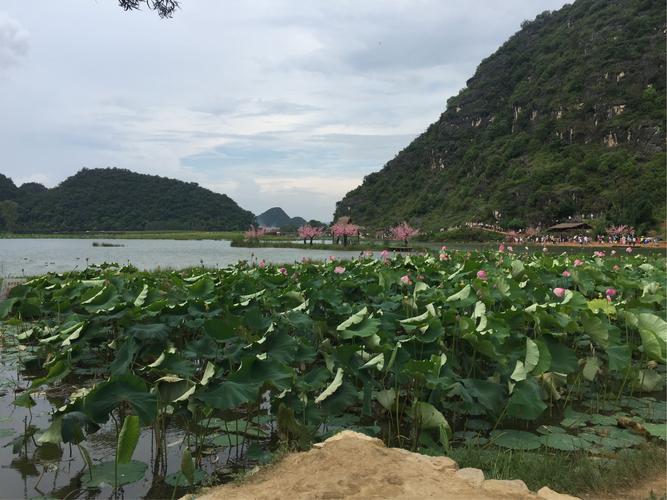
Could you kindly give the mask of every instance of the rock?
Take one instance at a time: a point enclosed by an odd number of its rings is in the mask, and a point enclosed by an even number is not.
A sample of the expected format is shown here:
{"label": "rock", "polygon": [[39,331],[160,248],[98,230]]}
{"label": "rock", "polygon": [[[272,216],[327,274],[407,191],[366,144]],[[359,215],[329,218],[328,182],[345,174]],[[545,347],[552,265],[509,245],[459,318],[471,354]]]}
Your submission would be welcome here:
{"label": "rock", "polygon": [[553,490],[546,486],[537,491],[538,497],[545,500],[580,500],[579,497],[575,497],[570,495],[564,494],[559,493]]}
{"label": "rock", "polygon": [[348,430],[344,430],[327,439],[321,443],[317,443],[312,447],[317,448],[321,448],[333,442],[339,441],[343,439],[355,439],[373,442],[376,446],[385,447],[384,443],[379,439],[368,436],[364,434]]}
{"label": "rock", "polygon": [[455,476],[468,482],[476,487],[480,487],[484,481],[484,474],[482,470],[475,468],[463,468],[456,472]]}
{"label": "rock", "polygon": [[524,495],[529,495],[530,491],[525,483],[521,480],[485,480],[482,484],[482,489],[490,493],[502,495],[510,495],[520,497]]}
{"label": "rock", "polygon": [[458,469],[458,465],[455,461],[448,457],[440,456],[442,457],[431,457],[431,462],[436,469],[441,470],[451,470],[453,471]]}
{"label": "rock", "polygon": [[407,458],[421,462],[426,466],[430,466],[434,469],[440,471],[449,470],[454,471],[458,469],[458,464],[450,458],[442,456],[435,457],[424,455],[399,448],[390,448],[396,452],[405,455]]}

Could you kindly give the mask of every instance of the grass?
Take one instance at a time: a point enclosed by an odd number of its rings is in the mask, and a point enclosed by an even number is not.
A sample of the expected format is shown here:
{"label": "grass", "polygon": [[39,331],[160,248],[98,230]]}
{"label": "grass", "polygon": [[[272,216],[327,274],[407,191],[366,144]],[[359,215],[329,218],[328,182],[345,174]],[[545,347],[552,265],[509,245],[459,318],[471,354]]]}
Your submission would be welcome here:
{"label": "grass", "polygon": [[462,467],[470,467],[482,469],[487,479],[522,479],[531,490],[535,491],[545,485],[559,492],[575,495],[612,493],[618,490],[635,487],[639,481],[665,473],[667,465],[664,448],[653,444],[648,444],[639,448],[624,450],[611,459],[593,456],[582,453],[572,453],[556,452],[551,453],[510,450],[485,449],[478,447],[454,448],[449,455]]}

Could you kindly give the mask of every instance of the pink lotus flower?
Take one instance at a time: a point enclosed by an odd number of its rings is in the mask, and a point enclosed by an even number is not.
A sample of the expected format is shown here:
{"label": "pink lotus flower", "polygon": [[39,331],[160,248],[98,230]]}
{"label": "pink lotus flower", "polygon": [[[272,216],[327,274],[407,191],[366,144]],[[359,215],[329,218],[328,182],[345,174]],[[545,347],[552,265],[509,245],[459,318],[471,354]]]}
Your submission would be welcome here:
{"label": "pink lotus flower", "polygon": [[264,268],[266,267],[265,259],[264,261],[263,259],[258,263],[258,267],[263,269]]}
{"label": "pink lotus flower", "polygon": [[632,253],[633,251],[632,247],[627,247],[625,251],[627,252],[625,253]]}
{"label": "pink lotus flower", "polygon": [[329,258],[330,261],[335,261],[335,257],[332,255],[330,255]]}
{"label": "pink lotus flower", "polygon": [[439,257],[440,261],[443,261],[450,260],[450,256],[449,255],[444,253],[440,253]]}
{"label": "pink lotus flower", "polygon": [[566,278],[570,277],[571,275],[571,273],[567,270],[565,270],[562,272],[562,276]]}
{"label": "pink lotus flower", "polygon": [[565,294],[566,290],[566,289],[559,287],[555,288],[553,290],[554,295],[559,298],[563,298]]}
{"label": "pink lotus flower", "polygon": [[605,295],[610,299],[617,295],[617,290],[613,288],[610,288],[606,290]]}
{"label": "pink lotus flower", "polygon": [[406,285],[410,285],[413,283],[408,275],[405,275],[400,278],[401,283],[405,284]]}
{"label": "pink lotus flower", "polygon": [[288,273],[285,267],[282,267],[278,269],[279,273],[283,274],[283,275],[287,276]]}
{"label": "pink lotus flower", "polygon": [[447,250],[447,246],[442,246],[440,250],[442,251],[446,251]]}
{"label": "pink lotus flower", "polygon": [[340,266],[336,266],[334,270],[334,273],[339,274],[343,274],[345,271],[345,267]]}
{"label": "pink lotus flower", "polygon": [[604,255],[606,255],[604,251],[596,251],[592,254],[596,257],[600,257],[601,258],[606,256]]}
{"label": "pink lotus flower", "polygon": [[584,263],[583,261],[579,259],[575,259],[574,264],[575,268],[576,267],[583,265]]}
{"label": "pink lotus flower", "polygon": [[503,253],[505,252],[505,245],[501,243],[498,248],[498,252]]}
{"label": "pink lotus flower", "polygon": [[390,254],[388,250],[384,249],[380,254],[380,255],[383,259],[387,259],[388,258]]}
{"label": "pink lotus flower", "polygon": [[479,270],[477,273],[477,278],[479,278],[481,280],[486,281],[488,278],[488,276],[485,270]]}

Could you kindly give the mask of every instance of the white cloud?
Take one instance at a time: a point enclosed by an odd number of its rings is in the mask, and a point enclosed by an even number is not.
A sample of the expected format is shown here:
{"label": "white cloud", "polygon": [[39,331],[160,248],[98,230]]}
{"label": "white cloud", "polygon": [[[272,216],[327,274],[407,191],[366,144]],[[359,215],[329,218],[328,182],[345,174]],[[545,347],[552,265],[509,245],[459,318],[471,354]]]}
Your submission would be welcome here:
{"label": "white cloud", "polygon": [[310,176],[308,177],[285,177],[255,178],[254,181],[259,187],[260,194],[270,194],[282,192],[305,192],[323,195],[341,197],[349,191],[359,185],[361,178]]}
{"label": "white cloud", "polygon": [[[61,0],[39,3],[39,9],[25,0],[3,0],[0,18],[0,149],[3,153],[1,172],[15,179],[43,178],[52,186],[82,168],[113,166],[192,181],[231,196],[243,207],[258,213],[272,206],[282,206],[291,215],[329,220],[340,197],[371,172],[377,170],[441,115],[448,97],[460,91],[479,63],[518,29],[522,20],[563,5],[565,0],[478,0],[469,3],[456,0],[335,0],[324,2],[297,2],[293,0],[252,0],[231,3],[214,0],[185,1],[172,20],[162,20],[150,12],[125,13],[112,1]],[[19,64],[21,69],[3,80],[2,72]]]}
{"label": "white cloud", "polygon": [[10,68],[19,64],[22,59],[26,56],[29,48],[29,33],[20,23],[6,14],[0,11],[0,75]]}

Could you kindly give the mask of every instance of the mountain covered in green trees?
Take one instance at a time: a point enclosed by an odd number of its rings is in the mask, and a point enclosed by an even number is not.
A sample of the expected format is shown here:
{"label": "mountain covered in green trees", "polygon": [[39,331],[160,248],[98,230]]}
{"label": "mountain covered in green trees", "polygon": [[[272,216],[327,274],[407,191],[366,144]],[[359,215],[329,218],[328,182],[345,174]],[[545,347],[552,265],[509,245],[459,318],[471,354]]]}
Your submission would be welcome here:
{"label": "mountain covered in green trees", "polygon": [[665,4],[655,0],[579,0],[557,11],[541,13],[535,20],[523,22],[521,29],[489,57],[483,60],[463,91],[449,100],[442,116],[378,172],[368,175],[360,186],[348,193],[337,205],[336,216],[351,214],[355,222],[371,227],[381,227],[405,220],[431,230],[470,221],[492,222],[498,218],[506,227],[520,227],[592,214],[609,222],[631,224],[642,230],[664,224],[666,191],[665,148]]}
{"label": "mountain covered in green trees", "polygon": [[241,208],[228,196],[212,192],[196,184],[114,168],[83,169],[54,188],[48,189],[36,183],[28,183],[17,187],[12,180],[0,174],[0,230],[14,230],[18,232],[118,231],[139,230],[238,230],[245,229],[256,220],[252,213]]}
{"label": "mountain covered in green trees", "polygon": [[303,225],[308,221],[301,217],[290,217],[281,207],[272,207],[256,217],[256,221],[259,226],[283,228],[297,228]]}

